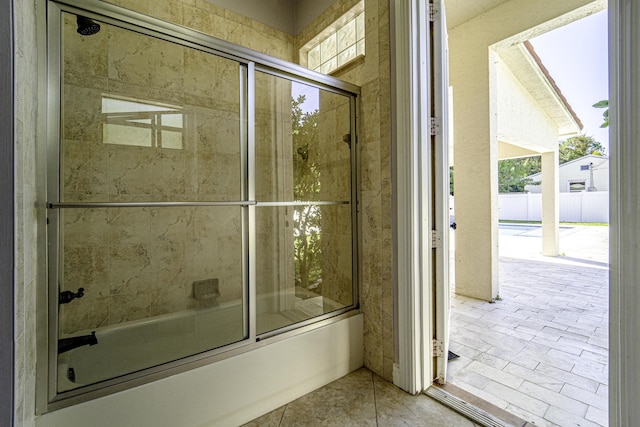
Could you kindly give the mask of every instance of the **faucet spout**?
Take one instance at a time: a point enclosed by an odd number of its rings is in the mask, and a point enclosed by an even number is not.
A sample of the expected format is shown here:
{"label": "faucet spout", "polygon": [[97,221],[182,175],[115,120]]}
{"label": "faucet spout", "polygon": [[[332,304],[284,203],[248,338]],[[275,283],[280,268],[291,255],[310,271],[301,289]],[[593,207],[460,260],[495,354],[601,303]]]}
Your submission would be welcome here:
{"label": "faucet spout", "polygon": [[82,346],[87,345],[91,346],[99,343],[95,334],[95,330],[91,334],[87,335],[65,338],[58,340],[58,354],[60,354]]}

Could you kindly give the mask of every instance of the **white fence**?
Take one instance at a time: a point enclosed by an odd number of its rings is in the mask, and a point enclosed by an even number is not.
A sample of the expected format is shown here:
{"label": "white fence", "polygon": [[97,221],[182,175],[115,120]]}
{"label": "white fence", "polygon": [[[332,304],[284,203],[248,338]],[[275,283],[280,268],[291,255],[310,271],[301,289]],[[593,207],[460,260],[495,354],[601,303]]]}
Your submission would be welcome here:
{"label": "white fence", "polygon": [[[609,222],[609,192],[604,190],[599,192],[587,192],[559,193],[559,214],[561,222]],[[499,195],[499,220],[505,220],[541,221],[542,203],[541,193],[508,193]]]}

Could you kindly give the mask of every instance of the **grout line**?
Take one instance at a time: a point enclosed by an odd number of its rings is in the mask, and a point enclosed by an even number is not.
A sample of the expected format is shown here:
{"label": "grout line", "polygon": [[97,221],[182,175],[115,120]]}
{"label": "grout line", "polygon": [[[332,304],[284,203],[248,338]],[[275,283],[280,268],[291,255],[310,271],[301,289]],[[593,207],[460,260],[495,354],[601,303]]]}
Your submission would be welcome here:
{"label": "grout line", "polygon": [[371,380],[371,384],[373,392],[374,400],[374,409],[375,413],[376,427],[380,426],[379,425],[378,415],[377,402],[376,389],[375,384],[375,380],[372,373]]}
{"label": "grout line", "polygon": [[283,407],[285,408],[278,423],[278,427],[281,427],[283,422],[284,416],[288,407],[288,404]]}

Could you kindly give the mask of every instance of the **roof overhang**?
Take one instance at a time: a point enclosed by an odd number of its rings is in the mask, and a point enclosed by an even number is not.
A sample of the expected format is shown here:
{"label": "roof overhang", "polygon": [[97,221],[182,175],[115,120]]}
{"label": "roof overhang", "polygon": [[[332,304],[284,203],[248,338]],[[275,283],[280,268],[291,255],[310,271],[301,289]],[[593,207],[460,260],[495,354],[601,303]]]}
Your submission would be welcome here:
{"label": "roof overhang", "polygon": [[578,134],[583,128],[582,123],[540,59],[530,42],[526,41],[499,50],[498,53],[506,65],[538,104],[543,108],[548,115],[557,125],[559,136],[568,136]]}

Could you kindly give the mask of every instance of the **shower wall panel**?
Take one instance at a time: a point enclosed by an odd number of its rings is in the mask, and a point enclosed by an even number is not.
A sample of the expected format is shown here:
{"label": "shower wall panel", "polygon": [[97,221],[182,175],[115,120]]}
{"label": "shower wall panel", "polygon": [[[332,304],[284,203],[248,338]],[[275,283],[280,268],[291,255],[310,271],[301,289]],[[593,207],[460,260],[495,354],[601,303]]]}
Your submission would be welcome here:
{"label": "shower wall panel", "polygon": [[[351,106],[347,98],[320,91],[320,111],[318,119],[319,136],[317,149],[310,153],[310,157],[317,165],[322,178],[322,185],[319,189],[319,200],[351,200],[350,162],[351,132],[350,112]],[[348,222],[348,209],[340,209],[326,210],[322,218],[322,251],[323,291],[326,301],[337,302],[344,305],[350,305],[353,299],[352,282],[352,229],[345,226]]]}
{"label": "shower wall panel", "polygon": [[294,61],[297,55],[294,50],[294,36],[285,32],[204,0],[103,0],[103,1],[192,29],[235,44],[249,48],[286,61]]}
{"label": "shower wall panel", "polygon": [[[236,62],[105,24],[99,33],[86,38],[76,33],[75,16],[65,15],[63,38],[63,73],[60,198],[62,202],[238,201],[242,197],[240,124],[240,66]],[[69,334],[82,330],[188,309],[241,300],[242,296],[242,229],[240,209],[195,207],[147,208],[69,209],[63,211],[61,224],[62,248],[61,290],[75,291],[80,287],[85,288],[85,297],[61,308],[61,333]],[[220,297],[196,301],[192,289],[193,281],[218,278]]]}

